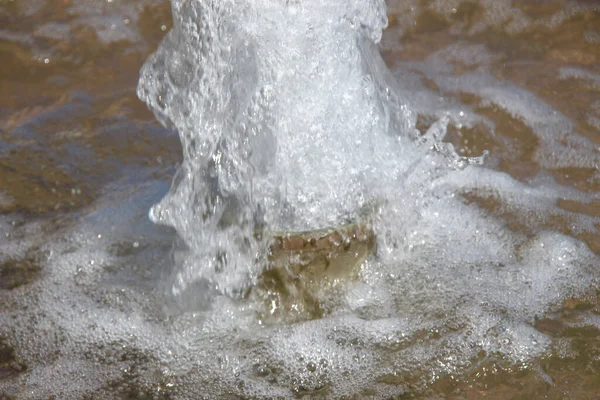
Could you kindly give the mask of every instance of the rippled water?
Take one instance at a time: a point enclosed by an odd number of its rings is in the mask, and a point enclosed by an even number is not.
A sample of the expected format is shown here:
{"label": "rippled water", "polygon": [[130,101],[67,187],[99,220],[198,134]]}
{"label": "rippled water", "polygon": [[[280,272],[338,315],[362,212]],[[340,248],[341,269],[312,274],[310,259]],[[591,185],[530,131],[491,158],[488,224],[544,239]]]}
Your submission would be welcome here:
{"label": "rippled water", "polygon": [[[136,97],[137,72],[171,26],[171,5],[158,1],[8,1],[0,4],[0,212],[0,394],[14,398],[386,398],[595,398],[600,390],[600,335],[598,294],[600,230],[600,12],[594,2],[440,1],[388,1],[389,25],[379,46],[396,84],[381,67],[352,70],[356,56],[376,65],[376,53],[337,53],[357,25],[335,25],[351,14],[370,22],[370,5],[314,11],[319,2],[296,2],[254,15],[252,7],[227,8],[233,22],[227,29],[257,42],[223,64],[245,83],[253,76],[258,84],[237,86],[237,105],[271,79],[274,100],[254,123],[249,114],[245,127],[257,126],[252,175],[252,223],[248,228],[259,253],[275,247],[270,273],[263,273],[264,264],[237,263],[235,280],[231,259],[207,271],[205,248],[237,238],[227,227],[241,215],[226,208],[205,232],[194,222],[194,202],[185,197],[160,203],[183,218],[178,221],[153,215],[175,229],[150,223],[147,212],[168,193],[173,175],[182,162],[200,175],[206,167],[183,139],[184,159],[178,134],[160,126]],[[186,42],[169,39],[161,47],[169,56],[146,80],[147,87],[163,72],[175,80],[175,94],[163,103],[182,113],[177,97],[186,89],[200,104],[206,95],[171,67],[190,64],[195,74],[224,71],[200,58],[185,59],[177,48]],[[283,237],[279,245],[268,240],[280,231],[324,228],[360,219],[362,207],[370,208],[361,231],[357,226],[298,239]],[[168,112],[161,118],[193,138],[209,129],[196,118]],[[224,187],[236,180],[216,179],[227,194],[244,194],[247,174],[240,187]],[[476,157],[488,151],[483,166],[471,166],[458,156]],[[280,17],[277,8],[301,7],[298,17]],[[402,116],[395,124],[381,125],[381,111]],[[316,38],[295,54],[303,32],[311,32]],[[324,81],[302,79],[313,67],[322,77],[333,66]],[[310,261],[281,273],[294,255]],[[381,93],[392,93],[381,108],[368,108]],[[318,119],[323,110],[338,110],[339,120]],[[211,192],[199,183],[189,186],[192,196]],[[194,20],[191,10],[175,9],[176,18]],[[219,148],[225,156],[238,161],[231,145]],[[229,134],[217,126],[215,137]],[[239,171],[238,164],[223,171]]]}

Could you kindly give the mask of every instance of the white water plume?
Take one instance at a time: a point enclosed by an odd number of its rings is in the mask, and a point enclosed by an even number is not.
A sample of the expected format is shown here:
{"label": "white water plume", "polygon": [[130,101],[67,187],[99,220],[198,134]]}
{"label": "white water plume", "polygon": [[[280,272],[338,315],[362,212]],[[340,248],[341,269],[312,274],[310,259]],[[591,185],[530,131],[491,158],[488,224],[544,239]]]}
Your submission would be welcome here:
{"label": "white water plume", "polygon": [[[483,127],[501,143],[493,122],[471,105],[432,89],[475,94],[482,105],[500,108],[529,127],[541,144],[532,157],[544,167],[593,168],[599,156],[588,140],[561,140],[577,136],[575,123],[528,91],[500,81],[483,68],[454,77],[449,56],[487,62],[484,46],[453,45],[420,63],[400,62],[392,75],[382,60],[377,46],[387,19],[384,1],[332,0],[173,0],[174,27],[143,68],[138,91],[161,122],[179,133],[184,156],[169,193],[150,212],[151,220],[174,227],[183,244],[175,252],[175,264],[167,256],[174,234],[147,221],[146,211],[167,189],[150,173],[117,185],[85,212],[77,225],[49,237],[37,223],[12,224],[0,217],[0,233],[7,238],[2,263],[28,256],[41,265],[41,279],[0,294],[9,306],[0,317],[0,336],[28,368],[18,378],[0,381],[0,390],[22,398],[122,398],[135,389],[134,397],[284,399],[304,397],[389,399],[404,395],[421,396],[441,377],[465,377],[487,362],[511,366],[532,364],[552,346],[553,338],[535,328],[535,321],[559,310],[566,299],[581,297],[598,285],[600,258],[580,238],[598,233],[600,217],[568,210],[574,203],[586,206],[599,199],[597,192],[562,187],[546,171],[524,182],[487,166],[481,157],[463,158],[445,140],[450,126]],[[358,220],[374,231],[375,250],[350,278],[314,289],[324,293],[321,314],[287,323],[285,314],[278,320],[272,303],[246,293],[259,285],[271,236],[275,233],[337,227]],[[598,326],[597,317],[562,323]],[[570,151],[570,144],[586,152]]]}
{"label": "white water plume", "polygon": [[[154,111],[158,118],[178,131],[184,151],[184,160],[169,194],[151,212],[152,220],[175,227],[189,249],[180,266],[173,289],[178,294],[191,282],[204,279],[214,283],[219,291],[232,294],[253,284],[262,269],[261,254],[265,252],[265,236],[259,241],[254,234],[258,228],[267,231],[298,231],[338,226],[359,219],[365,209],[386,201],[391,189],[399,187],[422,152],[414,152],[416,114],[411,111],[382,60],[377,47],[387,20],[384,1],[357,2],[344,1],[219,1],[215,2],[173,1],[174,27],[143,69],[138,92]],[[446,126],[438,126],[437,136],[423,145],[427,150],[443,138]],[[451,148],[446,148],[447,156],[456,158]]]}

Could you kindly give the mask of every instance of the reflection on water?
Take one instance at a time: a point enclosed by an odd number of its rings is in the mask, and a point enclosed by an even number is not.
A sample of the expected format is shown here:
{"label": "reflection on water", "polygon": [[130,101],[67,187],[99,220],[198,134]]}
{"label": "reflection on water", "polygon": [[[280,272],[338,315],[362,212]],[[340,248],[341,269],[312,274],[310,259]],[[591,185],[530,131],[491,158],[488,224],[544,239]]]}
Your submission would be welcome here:
{"label": "reflection on water", "polygon": [[[241,301],[218,295],[201,282],[177,299],[166,295],[173,284],[171,270],[182,253],[173,231],[150,223],[146,212],[166,194],[182,153],[177,135],[159,126],[134,93],[140,67],[171,25],[170,6],[162,1],[47,1],[0,2],[0,273],[0,394],[16,398],[263,398],[267,396],[322,398],[397,398],[403,395],[424,398],[593,398],[600,390],[600,304],[598,293],[600,238],[600,175],[600,8],[591,1],[388,1],[389,26],[381,43],[383,56],[416,118],[418,132],[434,132],[444,118],[448,125],[444,140],[470,158],[488,151],[484,170],[468,169],[442,177],[420,174],[428,168],[420,164],[406,184],[415,195],[388,207],[386,217],[371,222],[378,235],[377,258],[370,258],[346,283],[322,277],[314,269],[275,271]],[[361,241],[345,243],[334,236],[291,239],[280,246],[320,247],[320,243],[338,243],[341,253],[361,252]],[[432,190],[419,182],[439,182],[441,190]],[[403,227],[385,224],[401,215]],[[330,260],[316,254],[324,267]]]}

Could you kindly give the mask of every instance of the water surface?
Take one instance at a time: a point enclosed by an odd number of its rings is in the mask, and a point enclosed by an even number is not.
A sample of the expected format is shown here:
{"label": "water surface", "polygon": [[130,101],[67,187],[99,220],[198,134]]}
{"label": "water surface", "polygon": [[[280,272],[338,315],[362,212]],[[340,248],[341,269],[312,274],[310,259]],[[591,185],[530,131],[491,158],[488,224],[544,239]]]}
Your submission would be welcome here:
{"label": "water surface", "polygon": [[[386,181],[379,192],[392,205],[370,223],[378,236],[377,252],[347,282],[327,288],[311,286],[282,313],[272,312],[269,290],[241,299],[218,295],[224,288],[210,288],[196,275],[187,275],[185,289],[175,295],[172,289],[188,258],[174,229],[151,223],[147,211],[164,197],[183,158],[178,134],[159,124],[136,95],[140,67],[172,26],[170,5],[160,1],[75,1],[5,2],[0,5],[0,51],[2,55],[0,95],[0,353],[0,394],[19,399],[60,398],[383,398],[595,398],[600,390],[599,261],[600,11],[594,2],[440,1],[388,1],[388,23],[380,45],[383,58],[397,82],[398,104],[406,104],[419,134],[427,138],[440,132],[461,156],[477,157],[488,151],[483,167],[458,168],[444,162],[439,150],[404,150],[402,161],[418,156],[437,165],[419,164],[397,187]],[[321,228],[338,220],[342,212],[302,212],[300,229]],[[306,177],[316,188],[325,181],[317,171]],[[310,144],[310,136],[299,135],[291,144],[301,147]],[[406,160],[373,174],[390,176],[394,166],[414,165]]]}

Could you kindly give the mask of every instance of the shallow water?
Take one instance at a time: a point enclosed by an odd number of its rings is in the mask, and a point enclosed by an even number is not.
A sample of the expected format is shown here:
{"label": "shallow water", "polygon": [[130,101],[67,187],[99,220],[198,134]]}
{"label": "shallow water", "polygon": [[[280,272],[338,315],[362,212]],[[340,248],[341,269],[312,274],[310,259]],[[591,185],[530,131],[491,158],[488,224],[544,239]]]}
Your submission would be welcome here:
{"label": "shallow water", "polygon": [[[190,281],[182,296],[172,296],[173,272],[180,264],[181,251],[174,230],[150,223],[147,211],[166,194],[182,157],[178,135],[160,126],[135,95],[139,69],[171,26],[170,6],[163,2],[11,1],[0,4],[0,51],[2,55],[0,95],[0,251],[0,394],[14,398],[282,398],[597,398],[600,388],[600,302],[598,298],[600,230],[600,11],[594,2],[438,1],[388,1],[389,26],[381,42],[382,54],[416,120],[416,128],[423,134],[445,117],[449,125],[445,137],[462,155],[477,156],[489,151],[483,167],[447,171],[421,167],[405,182],[406,196],[387,208],[384,216],[371,222],[378,237],[376,254],[342,284],[306,285],[296,297],[278,297],[266,288],[239,301],[213,292],[201,281]],[[285,313],[275,312],[263,303],[275,304]],[[424,159],[441,162],[426,152]]]}

